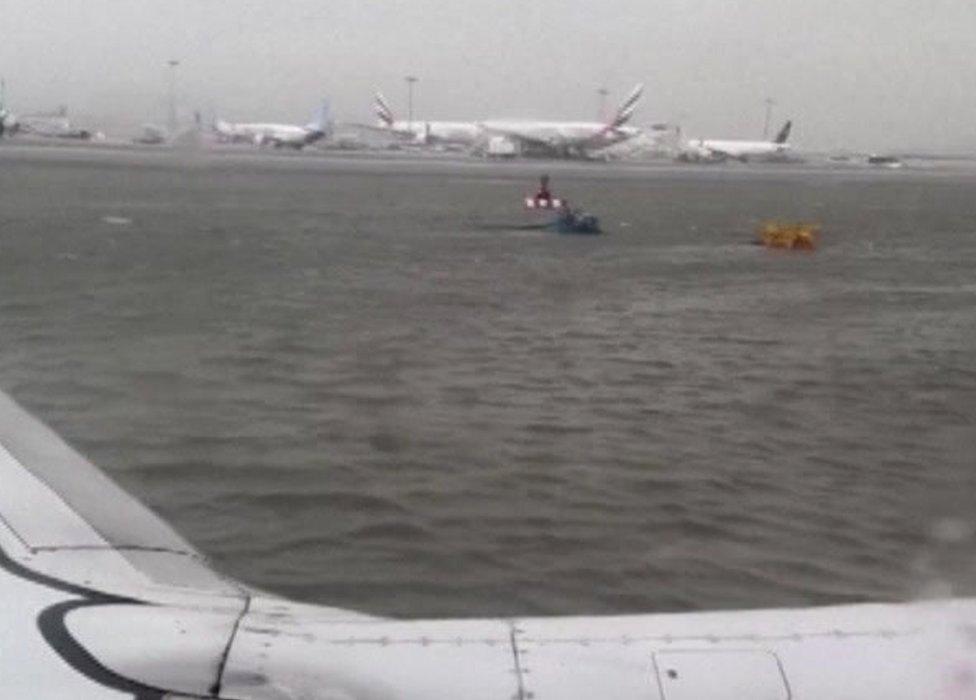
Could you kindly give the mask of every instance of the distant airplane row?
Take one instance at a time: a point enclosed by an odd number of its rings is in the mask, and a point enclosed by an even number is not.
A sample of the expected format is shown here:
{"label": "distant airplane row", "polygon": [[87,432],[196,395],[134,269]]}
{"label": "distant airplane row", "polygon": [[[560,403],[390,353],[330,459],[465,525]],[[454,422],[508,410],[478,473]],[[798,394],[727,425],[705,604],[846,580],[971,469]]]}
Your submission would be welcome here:
{"label": "distant airplane row", "polygon": [[398,121],[381,93],[376,95],[374,106],[379,122],[379,127],[406,141],[421,144],[462,145],[478,149],[487,155],[502,157],[522,154],[567,157],[584,157],[637,136],[641,131],[628,125],[643,94],[643,85],[637,85],[607,122],[540,121],[518,120],[488,120],[480,122]]}
{"label": "distant airplane row", "polygon": [[6,108],[5,95],[5,83],[0,79],[0,136],[11,135],[18,133],[30,133],[48,137],[75,139],[89,139],[93,137],[92,132],[74,127],[68,120],[66,107],[62,107],[53,113],[44,113],[16,116]]}
{"label": "distant airplane row", "polygon": [[[399,142],[416,145],[465,147],[484,150],[490,155],[514,155],[532,150],[568,157],[583,157],[593,150],[604,148],[635,136],[639,131],[626,125],[632,116],[642,94],[643,87],[638,85],[609,122],[517,121],[456,122],[446,121],[398,121],[382,94],[376,94],[374,106],[379,121],[377,125],[357,125],[367,129],[385,132]],[[327,100],[310,123],[303,126],[267,123],[236,123],[220,120],[214,121],[214,130],[219,139],[228,142],[251,142],[258,145],[301,148],[329,136],[334,129]]]}
{"label": "distant airplane row", "polygon": [[[389,136],[399,145],[466,150],[485,157],[502,158],[529,156],[588,159],[604,157],[614,147],[647,136],[647,132],[630,124],[643,95],[643,85],[637,85],[605,122],[513,120],[458,121],[398,120],[385,97],[377,92],[373,104],[378,123],[348,125]],[[212,127],[217,141],[299,149],[334,135],[336,127],[327,99],[308,124],[299,125],[263,122],[257,123],[237,123],[215,118]],[[727,160],[786,160],[790,151],[789,137],[792,123],[788,121],[773,141],[698,139],[681,140],[679,128],[674,149],[677,160],[691,162],[721,162]],[[51,137],[87,139],[93,136],[92,132],[72,127],[63,109],[57,113],[16,118],[6,109],[0,84],[0,136],[22,132]],[[165,130],[147,125],[144,134],[135,140],[144,143],[161,143],[167,140]],[[652,131],[667,130],[659,124]]]}
{"label": "distant airplane row", "polygon": [[[489,157],[539,156],[569,158],[593,158],[613,147],[641,136],[645,131],[629,124],[643,95],[643,85],[637,85],[606,122],[507,120],[466,121],[398,120],[385,97],[377,92],[373,103],[378,124],[356,126],[392,136],[396,142],[407,145],[465,149]],[[222,120],[215,121],[214,130],[220,140],[227,142],[243,142],[280,147],[300,148],[332,135],[334,127],[327,100],[311,122],[303,126],[267,123],[233,123]],[[691,139],[678,144],[678,158],[683,161],[718,162],[730,159],[741,160],[785,159],[790,149],[788,140],[793,123],[787,122],[773,141]]]}

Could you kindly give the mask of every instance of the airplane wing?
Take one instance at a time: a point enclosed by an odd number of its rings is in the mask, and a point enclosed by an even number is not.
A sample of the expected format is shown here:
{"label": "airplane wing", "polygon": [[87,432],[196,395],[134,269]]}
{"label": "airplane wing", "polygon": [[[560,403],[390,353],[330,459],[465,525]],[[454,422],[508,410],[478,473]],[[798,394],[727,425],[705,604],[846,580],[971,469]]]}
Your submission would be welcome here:
{"label": "airplane wing", "polygon": [[[236,628],[256,592],[213,572],[205,558],[170,526],[126,492],[6,395],[0,392],[0,680],[3,697],[32,698],[161,698],[164,690],[209,697],[220,683],[226,653]],[[125,673],[107,668],[95,658],[112,658]],[[327,610],[326,614],[351,618],[356,614]]]}
{"label": "airplane wing", "polygon": [[202,555],[154,513],[137,501],[8,397],[0,393],[0,506],[0,541],[8,553],[14,549],[20,562],[37,572],[74,585],[94,586],[116,594],[129,594],[138,587],[189,589],[230,597],[242,598],[241,588],[216,574],[208,567]]}
{"label": "airplane wing", "polygon": [[[196,691],[210,688],[236,621],[246,606],[249,594],[244,588],[213,573],[200,553],[146,507],[133,498],[8,397],[0,393],[0,678],[9,697],[118,697],[119,692],[150,698],[155,690],[144,683],[130,681],[103,668],[80,646],[69,626],[82,610],[103,606],[130,612],[152,603],[189,605],[205,599],[212,610],[203,629],[197,630],[192,644],[168,671],[179,678],[164,687]],[[148,658],[152,651],[140,646],[141,639],[129,637],[123,641]],[[164,637],[174,632],[164,629],[146,632]]]}

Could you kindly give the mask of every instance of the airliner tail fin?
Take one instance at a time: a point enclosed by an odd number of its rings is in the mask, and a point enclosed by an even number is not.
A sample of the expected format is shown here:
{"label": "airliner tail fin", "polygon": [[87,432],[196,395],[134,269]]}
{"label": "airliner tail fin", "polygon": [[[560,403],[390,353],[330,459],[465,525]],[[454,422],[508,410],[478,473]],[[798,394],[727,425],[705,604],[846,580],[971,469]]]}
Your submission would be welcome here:
{"label": "airliner tail fin", "polygon": [[316,112],[312,120],[307,126],[309,130],[317,133],[328,134],[332,129],[334,120],[332,115],[330,102],[328,98],[325,98],[320,107]]}
{"label": "airliner tail fin", "polygon": [[644,88],[643,84],[638,84],[631,92],[618,109],[610,123],[608,124],[609,128],[616,128],[625,125],[632,117],[642,97]]}
{"label": "airliner tail fin", "polygon": [[790,120],[786,122],[777,135],[774,142],[778,144],[783,144],[787,143],[792,127],[792,121]]}
{"label": "airliner tail fin", "polygon": [[374,99],[374,111],[380,122],[381,126],[388,128],[392,127],[395,122],[395,117],[386,99],[381,93],[377,92]]}

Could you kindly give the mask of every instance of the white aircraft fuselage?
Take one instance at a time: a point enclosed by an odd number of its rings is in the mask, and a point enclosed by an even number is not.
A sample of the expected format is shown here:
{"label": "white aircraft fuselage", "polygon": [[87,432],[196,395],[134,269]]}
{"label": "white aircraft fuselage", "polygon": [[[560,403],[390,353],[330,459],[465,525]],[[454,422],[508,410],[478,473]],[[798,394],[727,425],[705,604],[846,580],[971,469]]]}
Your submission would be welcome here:
{"label": "white aircraft fuselage", "polygon": [[482,147],[504,141],[505,148],[498,149],[510,154],[533,152],[566,156],[584,156],[593,151],[608,147],[637,135],[640,131],[626,125],[632,117],[643,92],[643,85],[637,85],[607,122],[542,121],[530,120],[488,120],[477,122],[419,121],[412,122],[396,120],[389,103],[380,92],[374,96],[374,109],[379,122],[379,128],[421,144],[451,143]]}
{"label": "white aircraft fuselage", "polygon": [[790,144],[771,141],[726,140],[705,139],[693,139],[684,143],[683,150],[692,153],[702,159],[739,159],[762,158],[786,155],[791,149]]}
{"label": "white aircraft fuselage", "polygon": [[284,147],[301,148],[320,139],[325,135],[323,131],[307,127],[293,125],[272,123],[233,123],[218,121],[215,126],[215,130],[219,138],[223,138],[228,141],[249,142],[259,145],[271,145],[277,147]]}
{"label": "white aircraft fuselage", "polygon": [[331,133],[333,126],[328,99],[325,100],[310,123],[303,126],[290,124],[260,122],[256,123],[235,123],[219,120],[214,121],[213,129],[218,140],[230,142],[249,142],[259,146],[270,145],[276,147],[288,147],[299,149],[326,137]]}
{"label": "white aircraft fuselage", "polygon": [[551,143],[554,147],[566,143],[570,143],[590,148],[600,148],[610,146],[637,135],[640,131],[634,127],[621,126],[611,127],[604,123],[594,122],[507,120],[491,120],[480,123],[485,132],[497,135],[509,135],[543,143]]}
{"label": "white aircraft fuselage", "polygon": [[791,149],[788,141],[792,128],[792,121],[787,121],[773,140],[750,140],[690,139],[682,144],[678,157],[681,161],[706,162],[719,162],[731,159],[744,161],[753,160],[768,161],[785,160]]}
{"label": "white aircraft fuselage", "polygon": [[494,139],[506,139],[521,152],[539,152],[545,155],[555,155],[567,157],[586,157],[598,151],[634,137],[640,133],[638,129],[628,126],[642,97],[644,87],[638,84],[606,122],[576,121],[494,120],[488,120],[480,123],[486,135]]}
{"label": "white aircraft fuselage", "polygon": [[473,122],[436,120],[397,120],[385,97],[380,93],[376,93],[374,100],[374,108],[378,121],[378,129],[410,143],[421,145],[473,146],[484,136],[481,127]]}
{"label": "white aircraft fuselage", "polygon": [[471,146],[478,142],[483,133],[480,127],[475,122],[452,121],[415,121],[411,122],[398,120],[388,124],[381,124],[381,128],[385,128],[396,135],[418,144],[438,144]]}
{"label": "white aircraft fuselage", "polygon": [[86,140],[92,138],[92,133],[88,130],[75,127],[66,116],[26,115],[19,119],[20,132],[51,138],[74,139]]}

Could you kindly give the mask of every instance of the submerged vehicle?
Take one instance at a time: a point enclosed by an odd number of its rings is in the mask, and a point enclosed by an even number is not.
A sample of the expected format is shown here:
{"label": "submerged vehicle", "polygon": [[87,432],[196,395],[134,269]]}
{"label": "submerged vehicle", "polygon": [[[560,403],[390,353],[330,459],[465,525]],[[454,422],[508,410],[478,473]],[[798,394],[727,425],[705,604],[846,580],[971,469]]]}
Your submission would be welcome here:
{"label": "submerged vehicle", "polygon": [[566,208],[562,211],[558,217],[549,227],[561,234],[588,234],[593,235],[602,233],[600,226],[599,220],[596,216],[589,213],[579,211]]}
{"label": "submerged vehicle", "polygon": [[568,200],[555,197],[549,189],[549,176],[545,174],[540,177],[540,183],[538,189],[534,195],[526,197],[524,202],[527,210],[536,212],[545,211],[556,213],[556,218],[541,227],[564,234],[597,234],[601,233],[598,219],[594,215],[570,208]]}

